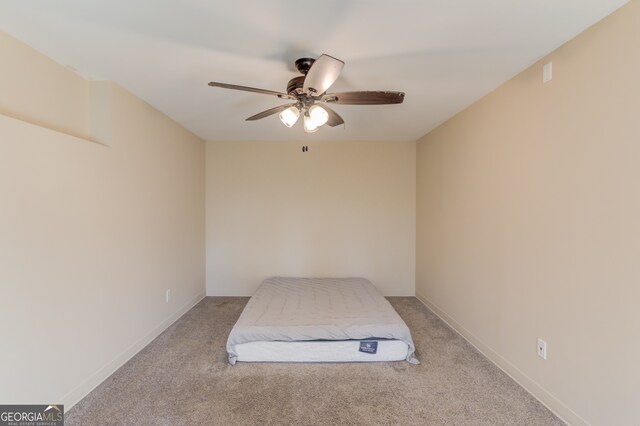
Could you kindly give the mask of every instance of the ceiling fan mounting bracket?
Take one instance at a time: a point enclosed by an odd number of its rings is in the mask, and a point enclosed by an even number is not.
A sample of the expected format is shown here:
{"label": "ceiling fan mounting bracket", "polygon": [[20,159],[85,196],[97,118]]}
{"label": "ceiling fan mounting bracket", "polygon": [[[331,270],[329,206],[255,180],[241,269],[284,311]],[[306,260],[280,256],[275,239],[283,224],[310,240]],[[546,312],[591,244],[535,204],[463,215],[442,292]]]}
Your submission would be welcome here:
{"label": "ceiling fan mounting bracket", "polygon": [[311,67],[315,61],[315,59],[313,58],[301,58],[295,61],[295,65],[298,71],[304,75],[306,75]]}

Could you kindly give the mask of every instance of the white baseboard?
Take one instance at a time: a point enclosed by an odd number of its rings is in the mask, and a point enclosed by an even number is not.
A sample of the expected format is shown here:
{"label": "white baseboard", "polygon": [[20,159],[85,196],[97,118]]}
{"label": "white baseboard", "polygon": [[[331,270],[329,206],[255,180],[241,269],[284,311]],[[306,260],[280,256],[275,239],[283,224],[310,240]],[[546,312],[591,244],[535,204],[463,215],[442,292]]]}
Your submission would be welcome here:
{"label": "white baseboard", "polygon": [[181,307],[174,313],[134,344],[127,349],[106,365],[100,369],[85,381],[58,400],[62,403],[67,411],[93,390],[112,374],[140,351],[194,306],[207,296],[202,292]]}
{"label": "white baseboard", "polygon": [[424,305],[434,313],[450,327],[466,340],[488,359],[509,376],[528,392],[537,399],[564,422],[571,425],[589,425],[591,424],[581,417],[532,379],[488,346],[481,341],[445,312],[433,303],[424,295],[416,290],[416,298],[421,301]]}

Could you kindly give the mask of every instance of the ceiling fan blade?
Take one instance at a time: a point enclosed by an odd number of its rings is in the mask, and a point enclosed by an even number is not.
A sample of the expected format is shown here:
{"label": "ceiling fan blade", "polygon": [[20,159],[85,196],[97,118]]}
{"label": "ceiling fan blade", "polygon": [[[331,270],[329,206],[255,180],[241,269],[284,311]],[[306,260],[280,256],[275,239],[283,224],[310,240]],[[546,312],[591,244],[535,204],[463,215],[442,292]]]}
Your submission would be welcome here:
{"label": "ceiling fan blade", "polygon": [[290,104],[281,105],[270,109],[269,109],[250,117],[245,120],[247,121],[253,121],[261,119],[277,113],[279,113],[292,106],[297,105],[294,103]]}
{"label": "ceiling fan blade", "polygon": [[322,108],[327,111],[328,115],[329,113],[329,118],[326,124],[331,127],[334,127],[339,125],[344,124],[344,121],[340,115],[339,115],[333,110],[329,108],[325,105],[322,105]]}
{"label": "ceiling fan blade", "polygon": [[340,60],[325,54],[322,54],[313,64],[306,75],[303,86],[303,91],[308,94],[314,96],[318,96],[326,92],[326,91],[338,78],[344,66],[344,62]]}
{"label": "ceiling fan blade", "polygon": [[208,85],[212,87],[217,87],[250,92],[263,94],[276,96],[282,99],[290,99],[295,100],[295,98],[285,93],[268,90],[250,87],[216,82],[209,82]]}
{"label": "ceiling fan blade", "polygon": [[329,93],[323,96],[320,100],[329,103],[356,105],[372,105],[395,104],[399,104],[403,102],[405,94],[402,92],[380,91],[360,91],[356,92],[349,92]]}

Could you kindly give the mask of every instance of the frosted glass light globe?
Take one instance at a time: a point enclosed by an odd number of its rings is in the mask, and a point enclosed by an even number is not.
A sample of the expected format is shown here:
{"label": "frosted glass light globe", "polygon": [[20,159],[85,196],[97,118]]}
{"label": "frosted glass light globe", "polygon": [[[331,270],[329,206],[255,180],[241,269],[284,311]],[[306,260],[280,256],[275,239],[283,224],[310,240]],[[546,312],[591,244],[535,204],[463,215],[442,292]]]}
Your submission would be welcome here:
{"label": "frosted glass light globe", "polygon": [[292,127],[297,121],[299,117],[300,113],[299,109],[295,106],[291,106],[280,113],[279,117],[283,124],[288,127]]}
{"label": "frosted glass light globe", "polygon": [[318,130],[318,126],[310,116],[309,114],[305,114],[304,117],[304,128],[305,132],[310,133],[312,133]]}
{"label": "frosted glass light globe", "polygon": [[314,123],[319,127],[323,125],[327,122],[329,118],[329,114],[325,109],[318,105],[312,105],[309,110],[309,114]]}

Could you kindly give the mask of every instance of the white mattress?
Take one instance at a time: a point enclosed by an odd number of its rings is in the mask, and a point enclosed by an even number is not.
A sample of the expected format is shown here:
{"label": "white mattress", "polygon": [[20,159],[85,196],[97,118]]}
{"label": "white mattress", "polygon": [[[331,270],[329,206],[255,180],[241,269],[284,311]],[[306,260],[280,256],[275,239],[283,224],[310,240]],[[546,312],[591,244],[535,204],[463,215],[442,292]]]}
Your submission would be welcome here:
{"label": "white mattress", "polygon": [[[394,340],[406,344],[402,358],[413,364],[419,363],[414,354],[415,348],[408,327],[390,304],[367,279],[359,278],[292,278],[274,277],[264,281],[248,302],[228,338],[227,349],[231,365],[239,360],[246,361],[250,358],[254,361],[292,361],[287,357],[294,356],[302,361],[311,358],[317,361],[332,362],[353,360],[358,361],[388,360],[387,347],[397,350],[399,346],[388,342]],[[380,358],[375,350],[370,353],[359,346],[362,341],[376,341],[381,353]],[[238,347],[245,349],[245,359],[240,359]],[[305,343],[301,346],[288,346],[284,344]],[[270,359],[258,358],[268,352]],[[287,354],[290,349],[296,349],[297,354]],[[326,341],[341,343],[334,345],[326,344]],[[281,358],[276,358],[276,353],[280,354]]]}
{"label": "white mattress", "polygon": [[408,346],[405,342],[397,340],[379,340],[376,354],[360,352],[360,341],[347,340],[345,341],[302,341],[290,342],[274,341],[268,342],[262,341],[245,343],[236,345],[237,361],[244,362],[364,362],[387,361],[399,361],[407,359]]}

